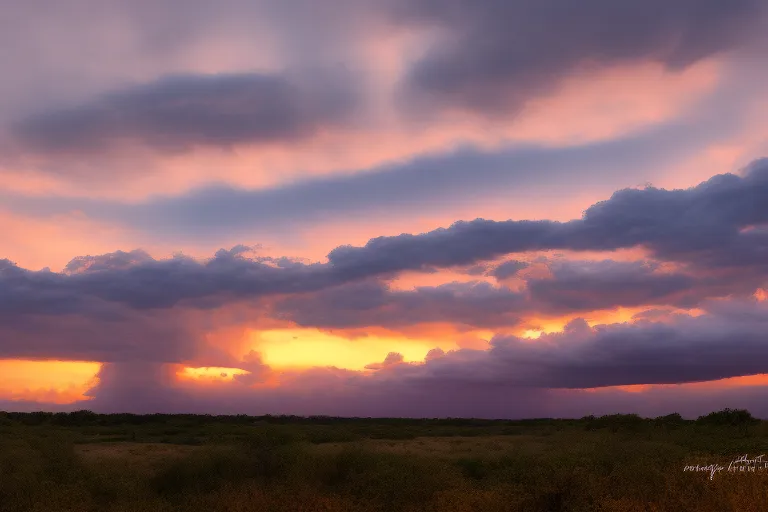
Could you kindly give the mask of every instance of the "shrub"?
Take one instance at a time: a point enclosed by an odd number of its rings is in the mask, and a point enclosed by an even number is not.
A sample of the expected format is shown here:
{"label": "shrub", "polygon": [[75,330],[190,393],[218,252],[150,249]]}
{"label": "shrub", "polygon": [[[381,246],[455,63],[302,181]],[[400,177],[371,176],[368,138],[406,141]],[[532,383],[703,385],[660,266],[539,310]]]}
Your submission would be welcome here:
{"label": "shrub", "polygon": [[744,409],[733,409],[727,408],[720,411],[710,413],[704,416],[700,416],[696,421],[699,424],[705,425],[726,426],[744,426],[759,423],[760,420],[753,417],[749,411]]}

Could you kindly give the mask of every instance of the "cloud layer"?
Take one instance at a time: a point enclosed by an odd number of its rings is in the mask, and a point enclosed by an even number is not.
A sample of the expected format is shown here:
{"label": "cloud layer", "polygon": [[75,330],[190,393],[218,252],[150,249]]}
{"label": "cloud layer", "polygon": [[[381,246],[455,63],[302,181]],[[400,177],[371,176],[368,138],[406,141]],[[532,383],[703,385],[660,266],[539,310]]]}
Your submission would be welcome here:
{"label": "cloud layer", "polygon": [[415,95],[414,102],[434,102],[480,110],[486,113],[507,109],[519,109],[529,98],[555,90],[564,77],[581,67],[587,69],[628,61],[645,60],[657,61],[673,69],[683,68],[711,55],[734,47],[745,40],[765,6],[758,0],[740,0],[728,3],[690,0],[613,2],[605,0],[590,0],[576,5],[566,0],[522,0],[511,2],[496,0],[439,2],[430,0],[403,3],[402,18],[417,24],[436,25],[445,32],[439,43],[413,66],[406,79],[408,94]]}
{"label": "cloud layer", "polygon": [[[489,349],[432,350],[424,363],[405,362],[401,354],[391,353],[383,363],[370,362],[375,375],[354,372],[320,373],[317,377],[323,386],[341,386],[353,395],[358,388],[385,395],[401,387],[438,390],[453,387],[468,392],[507,387],[528,395],[536,390],[605,387],[641,384],[679,384],[767,373],[766,304],[752,297],[767,282],[762,228],[768,221],[768,208],[760,198],[768,195],[768,169],[763,161],[755,163],[743,176],[721,175],[688,190],[637,189],[620,191],[587,209],[583,218],[563,223],[548,221],[471,221],[424,234],[375,238],[363,247],[342,246],[331,251],[325,264],[253,255],[254,248],[239,245],[202,262],[183,256],[159,261],[141,250],[75,258],[62,273],[25,270],[5,260],[0,268],[0,345],[3,358],[91,360],[106,362],[95,397],[110,389],[129,402],[146,382],[123,378],[150,364],[158,373],[157,386],[174,395],[171,365],[224,366],[251,372],[232,381],[241,394],[269,378],[288,379],[287,389],[302,389],[305,377],[276,372],[255,352],[240,358],[210,340],[206,333],[220,325],[216,312],[241,305],[284,324],[323,329],[386,329],[393,333],[428,324],[450,324],[465,330],[511,330],[535,315],[578,315],[621,307],[655,307],[700,308],[701,316],[678,315],[654,320],[640,315],[635,323],[590,326],[582,319],[571,320],[561,333],[543,334],[536,342],[500,333],[492,338]],[[484,263],[487,274],[503,281],[511,277],[524,283],[518,291],[482,280],[395,290],[388,281],[405,271],[433,271]],[[536,258],[529,263],[515,259],[488,265],[495,258],[546,250],[607,251],[641,246],[652,259],[631,261]]]}
{"label": "cloud layer", "polygon": [[303,78],[310,83],[300,83],[288,76],[257,74],[185,75],[164,77],[154,82],[135,86],[107,94],[91,103],[37,115],[19,122],[13,129],[13,135],[24,151],[81,155],[102,152],[127,146],[146,146],[158,151],[179,153],[196,146],[210,146],[231,147],[247,143],[260,144],[290,141],[308,137],[322,128],[350,121],[359,103],[354,90],[346,81],[347,77],[333,76],[325,72]]}
{"label": "cloud layer", "polygon": [[[0,83],[0,233],[0,320],[0,367],[31,368],[45,360],[46,386],[63,378],[61,390],[0,380],[0,401],[12,396],[11,408],[34,408],[39,397],[78,401],[69,406],[108,410],[511,417],[619,412],[696,412],[708,394],[727,405],[764,403],[766,297],[768,293],[768,176],[764,53],[768,50],[766,6],[762,0],[569,1],[563,0],[319,0],[188,2],[119,0],[28,3],[0,0],[0,68],[9,71]],[[72,383],[65,370],[78,365],[80,377],[101,367],[94,383]]]}

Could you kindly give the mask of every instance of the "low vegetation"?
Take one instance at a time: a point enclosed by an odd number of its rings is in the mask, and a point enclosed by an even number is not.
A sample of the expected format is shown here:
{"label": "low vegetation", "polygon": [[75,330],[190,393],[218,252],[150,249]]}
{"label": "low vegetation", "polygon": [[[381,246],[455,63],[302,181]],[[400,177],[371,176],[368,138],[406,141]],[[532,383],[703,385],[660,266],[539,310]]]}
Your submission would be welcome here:
{"label": "low vegetation", "polygon": [[754,419],[747,411],[727,409],[690,421],[675,414],[648,420],[635,415],[590,416],[577,420],[538,419],[521,421],[454,419],[433,420],[172,415],[100,415],[85,411],[70,413],[0,413],[0,510],[4,512],[39,511],[239,511],[531,511],[768,511],[768,469],[745,473],[683,471],[686,466],[719,464],[725,467],[738,456],[768,454],[768,423]]}

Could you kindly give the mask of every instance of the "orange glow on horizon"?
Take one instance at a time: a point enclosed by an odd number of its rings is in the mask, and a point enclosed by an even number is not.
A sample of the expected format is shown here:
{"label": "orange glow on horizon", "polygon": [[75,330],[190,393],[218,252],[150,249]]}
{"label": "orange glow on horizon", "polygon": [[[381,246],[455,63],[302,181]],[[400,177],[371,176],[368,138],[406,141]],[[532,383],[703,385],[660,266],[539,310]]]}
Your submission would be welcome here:
{"label": "orange glow on horizon", "polygon": [[264,362],[274,368],[287,369],[333,366],[341,369],[362,370],[369,364],[382,362],[389,352],[402,353],[405,361],[414,362],[423,361],[429,350],[438,347],[446,351],[458,348],[453,342],[441,342],[431,339],[418,339],[393,336],[389,337],[373,336],[350,338],[314,329],[297,328],[255,332],[252,335],[255,350],[261,352]]}
{"label": "orange glow on horizon", "polygon": [[643,393],[658,389],[668,389],[672,388],[683,389],[707,391],[726,388],[750,387],[759,386],[768,386],[768,374],[758,374],[754,375],[741,376],[715,380],[696,382],[691,382],[672,384],[642,384],[619,386],[610,386],[598,388],[585,388],[580,391],[600,393],[612,390],[619,390],[630,393]]}
{"label": "orange glow on horizon", "polygon": [[50,361],[18,360],[0,360],[0,398],[11,400],[21,400],[40,401],[61,404],[65,404],[88,399],[84,394],[96,384],[96,377],[101,367],[101,363],[93,362]]}
{"label": "orange glow on horizon", "polygon": [[240,375],[250,373],[244,370],[235,368],[213,367],[185,367],[177,372],[176,376],[181,379],[204,380],[229,381],[233,380],[235,375]]}

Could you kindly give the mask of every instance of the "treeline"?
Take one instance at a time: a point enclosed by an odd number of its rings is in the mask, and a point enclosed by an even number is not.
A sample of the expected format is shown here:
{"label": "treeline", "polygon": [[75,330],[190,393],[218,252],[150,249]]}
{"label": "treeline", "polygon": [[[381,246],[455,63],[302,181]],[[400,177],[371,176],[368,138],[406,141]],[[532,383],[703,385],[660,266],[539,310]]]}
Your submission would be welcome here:
{"label": "treeline", "polygon": [[275,415],[251,416],[247,415],[173,414],[135,414],[123,413],[101,414],[86,410],[70,412],[0,412],[0,424],[80,426],[105,426],[159,424],[194,426],[214,424],[256,425],[260,424],[283,425],[356,425],[371,424],[407,427],[471,427],[548,426],[559,427],[583,425],[588,429],[596,429],[608,427],[627,427],[647,425],[676,425],[693,424],[723,426],[743,426],[761,422],[747,410],[728,408],[699,417],[695,420],[686,420],[678,413],[652,418],[644,418],[636,414],[616,414],[597,417],[587,416],[580,419],[562,419],[542,418],[519,420],[456,418],[423,419],[405,418],[378,418],[315,416]]}
{"label": "treeline", "polygon": [[658,426],[680,426],[688,424],[715,426],[734,426],[743,427],[760,423],[759,419],[755,418],[748,410],[727,408],[722,410],[700,416],[695,420],[686,420],[678,413],[671,414],[654,418],[643,418],[636,414],[617,414],[598,417],[588,416],[581,419],[588,430],[592,430],[604,428],[625,428],[642,427],[650,424]]}
{"label": "treeline", "polygon": [[463,418],[441,418],[437,419],[350,417],[338,417],[317,415],[307,416],[285,415],[266,415],[254,416],[241,414],[236,415],[186,414],[139,414],[121,413],[101,414],[86,410],[70,412],[8,412],[0,411],[0,423],[12,422],[27,425],[102,426],[156,424],[193,425],[222,424],[248,425],[257,424],[288,425],[339,425],[374,424],[394,426],[426,426],[481,427],[524,425],[530,426],[549,425],[566,422],[572,423],[577,420],[540,419],[506,420]]}

